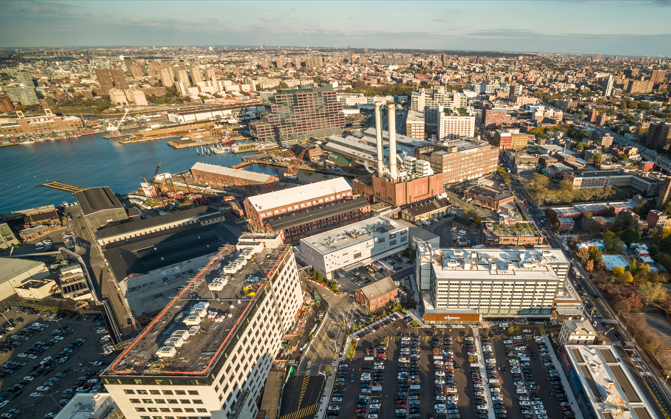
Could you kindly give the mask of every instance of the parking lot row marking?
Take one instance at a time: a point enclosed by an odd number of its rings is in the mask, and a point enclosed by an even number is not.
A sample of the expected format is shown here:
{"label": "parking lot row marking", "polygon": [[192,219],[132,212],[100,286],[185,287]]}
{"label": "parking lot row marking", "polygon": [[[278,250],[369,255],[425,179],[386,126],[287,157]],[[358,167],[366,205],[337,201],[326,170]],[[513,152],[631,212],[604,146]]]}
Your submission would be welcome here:
{"label": "parking lot row marking", "polygon": [[283,415],[280,419],[301,419],[313,414],[317,411],[318,404],[314,404],[310,406],[308,406],[288,414]]}

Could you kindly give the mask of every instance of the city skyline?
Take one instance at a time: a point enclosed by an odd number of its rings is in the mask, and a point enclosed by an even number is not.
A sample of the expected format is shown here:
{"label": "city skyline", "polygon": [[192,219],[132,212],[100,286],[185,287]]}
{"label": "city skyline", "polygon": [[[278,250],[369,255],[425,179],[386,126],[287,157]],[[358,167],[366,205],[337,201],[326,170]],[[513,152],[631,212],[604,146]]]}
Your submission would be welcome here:
{"label": "city skyline", "polygon": [[[671,56],[671,33],[665,23],[671,13],[671,1],[639,1],[634,8],[631,2],[448,2],[413,2],[409,4],[392,2],[403,7],[381,8],[377,1],[359,3],[321,2],[210,2],[168,3],[171,7],[157,8],[155,2],[122,3],[118,2],[62,2],[40,1],[6,3],[0,22],[5,30],[0,44],[2,48],[50,47],[171,46],[267,45],[282,46],[344,47],[535,52],[642,56]],[[646,25],[632,25],[628,22],[644,22]],[[543,16],[552,16],[549,23]]]}

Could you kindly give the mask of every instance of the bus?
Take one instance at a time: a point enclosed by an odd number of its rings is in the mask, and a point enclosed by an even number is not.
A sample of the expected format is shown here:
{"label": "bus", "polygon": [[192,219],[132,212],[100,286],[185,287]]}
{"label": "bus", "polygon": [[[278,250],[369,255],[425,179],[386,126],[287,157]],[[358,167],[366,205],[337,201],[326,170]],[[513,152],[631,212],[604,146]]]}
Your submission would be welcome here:
{"label": "bus", "polygon": [[576,278],[582,278],[582,277],[579,271],[576,267],[572,267],[572,270]]}

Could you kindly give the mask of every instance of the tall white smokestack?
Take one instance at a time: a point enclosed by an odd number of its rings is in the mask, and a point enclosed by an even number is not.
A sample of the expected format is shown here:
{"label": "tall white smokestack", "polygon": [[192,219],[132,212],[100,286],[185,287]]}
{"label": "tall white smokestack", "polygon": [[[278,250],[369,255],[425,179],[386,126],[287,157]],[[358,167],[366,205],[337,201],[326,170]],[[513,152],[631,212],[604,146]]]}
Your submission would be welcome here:
{"label": "tall white smokestack", "polygon": [[375,106],[375,115],[376,131],[377,153],[377,165],[378,177],[384,177],[384,157],[383,152],[382,131],[381,110],[382,104],[376,101]]}
{"label": "tall white smokestack", "polygon": [[395,112],[396,108],[394,103],[388,105],[388,114],[389,136],[389,148],[390,170],[390,174],[393,181],[397,180],[396,141],[396,131],[395,127],[396,123],[395,118]]}

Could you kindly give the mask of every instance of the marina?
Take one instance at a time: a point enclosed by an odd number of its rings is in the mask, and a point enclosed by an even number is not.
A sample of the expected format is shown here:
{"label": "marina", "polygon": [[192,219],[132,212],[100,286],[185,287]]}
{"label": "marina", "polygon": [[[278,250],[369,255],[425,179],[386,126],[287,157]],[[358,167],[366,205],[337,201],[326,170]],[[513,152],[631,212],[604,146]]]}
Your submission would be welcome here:
{"label": "marina", "polygon": [[[62,184],[85,188],[99,186],[108,186],[117,193],[124,194],[138,189],[143,177],[151,177],[158,162],[162,162],[162,167],[168,172],[175,173],[188,170],[198,161],[230,167],[243,163],[242,156],[231,152],[201,154],[200,149],[178,150],[164,144],[177,138],[121,145],[117,140],[103,138],[101,134],[81,136],[64,141],[49,141],[18,147],[0,148],[0,166],[5,176],[0,185],[0,192],[7,198],[0,201],[0,213],[4,213],[49,204],[59,205],[62,201],[74,202],[74,197],[64,191],[39,185],[57,181]],[[276,167],[264,164],[251,164],[244,169],[274,175],[284,179],[285,167]],[[333,176],[300,170],[296,176],[298,181],[311,182],[323,180]]]}

